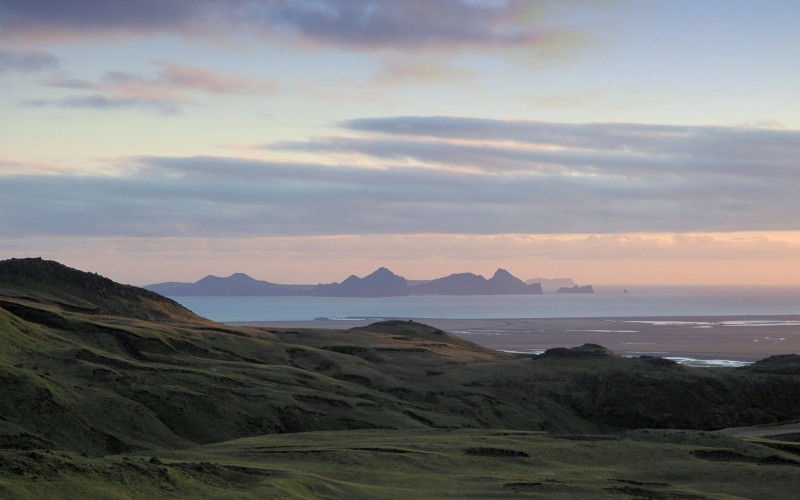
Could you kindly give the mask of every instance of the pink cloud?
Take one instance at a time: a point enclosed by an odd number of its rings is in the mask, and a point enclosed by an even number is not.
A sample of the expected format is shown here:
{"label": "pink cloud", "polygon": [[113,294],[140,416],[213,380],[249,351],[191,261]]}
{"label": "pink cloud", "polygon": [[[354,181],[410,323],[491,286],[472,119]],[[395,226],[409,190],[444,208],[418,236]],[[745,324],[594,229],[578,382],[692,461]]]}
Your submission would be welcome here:
{"label": "pink cloud", "polygon": [[0,156],[0,177],[11,175],[48,175],[75,174],[78,170],[66,164],[52,162],[30,161],[24,161],[7,158]]}
{"label": "pink cloud", "polygon": [[221,95],[268,94],[277,91],[278,86],[270,80],[245,76],[237,73],[212,71],[198,67],[167,60],[153,62],[160,69],[155,76],[144,76],[140,74],[117,71],[108,72],[100,79],[96,81],[74,79],[63,77],[50,79],[47,83],[53,87],[92,91],[94,95],[69,97],[60,101],[35,101],[35,105],[51,105],[71,107],[92,107],[98,109],[113,109],[127,107],[150,107],[173,113],[177,111],[177,105],[193,103],[193,94],[200,93]]}
{"label": "pink cloud", "polygon": [[382,59],[382,66],[373,78],[373,83],[384,85],[384,84],[426,83],[438,81],[463,80],[470,78],[472,74],[470,70],[460,67],[438,58],[413,57],[392,55]]}
{"label": "pink cloud", "polygon": [[149,78],[137,74],[122,72],[108,72],[100,81],[90,86],[96,90],[105,91],[117,96],[124,97],[150,98],[177,101],[186,100],[185,92],[201,92],[217,94],[250,94],[271,93],[277,90],[277,85],[268,80],[244,76],[236,73],[213,71],[185,64],[165,60],[153,62],[161,69],[157,75]]}

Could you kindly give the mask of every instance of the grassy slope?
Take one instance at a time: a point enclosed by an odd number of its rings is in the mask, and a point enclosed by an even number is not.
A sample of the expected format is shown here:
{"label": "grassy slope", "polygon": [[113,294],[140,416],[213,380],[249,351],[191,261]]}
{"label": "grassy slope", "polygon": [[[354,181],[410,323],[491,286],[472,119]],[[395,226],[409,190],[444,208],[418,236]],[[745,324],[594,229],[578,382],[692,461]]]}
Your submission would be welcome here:
{"label": "grassy slope", "polygon": [[618,436],[586,435],[560,435],[515,431],[468,430],[452,431],[401,431],[369,430],[286,434],[255,437],[182,450],[88,458],[60,452],[0,452],[0,495],[4,498],[356,498],[504,498],[530,496],[545,498],[750,498],[755,499],[790,498],[800,490],[800,462],[764,446],[746,443],[723,435],[689,431],[650,431]]}
{"label": "grassy slope", "polygon": [[58,311],[49,306],[17,300],[16,315],[0,308],[0,335],[6,348],[0,356],[0,426],[8,443],[34,441],[48,447],[94,453],[118,452],[138,448],[182,447],[268,433],[363,428],[508,428],[565,432],[593,432],[640,427],[720,428],[795,419],[800,402],[800,381],[796,375],[737,369],[695,369],[616,357],[600,349],[570,350],[535,359],[492,352],[420,324],[392,323],[348,331],[236,329],[208,323],[146,322],[137,319]]}
{"label": "grassy slope", "polygon": [[[427,475],[426,481],[407,485],[410,490],[444,496],[459,484],[500,494],[629,493],[649,482],[669,485],[649,488],[667,496],[694,489],[691,473],[680,481],[648,479],[639,461],[623,458],[627,453],[651,456],[670,471],[672,447],[651,436],[644,441],[573,441],[542,436],[516,432],[509,438],[487,430],[430,433],[430,429],[516,429],[571,433],[607,432],[644,427],[719,428],[797,419],[800,406],[800,364],[795,356],[771,359],[747,369],[692,369],[651,359],[623,359],[597,346],[555,350],[537,358],[496,353],[416,322],[386,322],[348,331],[233,328],[198,318],[172,301],[53,263],[6,261],[0,263],[0,444],[0,496],[39,498],[62,483],[73,496],[127,494],[147,485],[157,492],[207,496],[215,492],[318,494],[388,496],[411,475]],[[700,459],[709,476],[729,476],[734,484],[751,484],[740,474],[779,470],[786,478],[772,486],[771,492],[796,484],[796,467],[787,464],[740,460],[717,462]],[[256,455],[264,459],[252,461],[250,447],[261,440],[292,448],[325,443],[336,452],[302,451]],[[528,457],[468,455],[469,442],[498,448],[507,440],[519,441]],[[160,466],[135,459],[82,457],[76,454],[131,454],[138,450],[188,464]],[[545,452],[564,489],[534,473],[541,464],[531,458]],[[390,448],[407,441],[427,452],[410,454],[360,449],[374,442]],[[441,475],[429,472],[431,456],[447,465]],[[793,454],[791,447],[773,447],[770,453]],[[303,431],[340,431],[335,433],[274,435]],[[259,470],[281,463],[277,476]],[[608,462],[608,470],[601,475],[593,464]],[[384,473],[370,473],[369,462]],[[175,456],[168,449],[189,450]],[[486,477],[483,487],[474,478]],[[358,433],[346,429],[373,429]]]}
{"label": "grassy slope", "polygon": [[0,297],[7,296],[45,304],[53,304],[64,310],[92,314],[122,316],[145,320],[170,320],[179,319],[196,322],[208,322],[203,318],[196,315],[172,300],[143,289],[127,285],[123,285],[101,276],[73,269],[56,262],[37,259],[12,259],[0,261]]}

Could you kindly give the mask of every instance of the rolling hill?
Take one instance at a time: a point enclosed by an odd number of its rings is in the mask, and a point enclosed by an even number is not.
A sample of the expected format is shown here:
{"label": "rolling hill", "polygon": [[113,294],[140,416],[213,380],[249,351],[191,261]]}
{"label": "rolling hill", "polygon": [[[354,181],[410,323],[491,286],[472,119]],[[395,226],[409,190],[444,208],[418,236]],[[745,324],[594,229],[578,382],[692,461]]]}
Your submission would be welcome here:
{"label": "rolling hill", "polygon": [[[0,262],[0,496],[12,498],[41,497],[59,491],[71,498],[111,490],[127,496],[310,497],[459,496],[456,491],[482,491],[481,496],[513,496],[527,493],[601,495],[699,495],[707,491],[736,492],[723,478],[742,466],[773,483],[763,491],[774,494],[800,486],[800,458],[791,439],[755,444],[712,432],[724,428],[761,425],[800,419],[800,355],[772,357],[745,368],[696,369],[657,358],[623,358],[597,345],[554,349],[536,357],[499,353],[415,321],[387,321],[349,330],[232,327],[200,318],[178,304],[156,294],[41,259],[14,259]],[[683,459],[708,472],[707,484],[689,479],[688,472],[669,475]],[[477,470],[484,481],[471,490],[453,486]],[[645,467],[634,457],[642,455],[662,465]],[[431,481],[401,485],[404,475]],[[384,466],[395,471],[380,478],[375,475]],[[605,469],[592,460],[608,460]]]}

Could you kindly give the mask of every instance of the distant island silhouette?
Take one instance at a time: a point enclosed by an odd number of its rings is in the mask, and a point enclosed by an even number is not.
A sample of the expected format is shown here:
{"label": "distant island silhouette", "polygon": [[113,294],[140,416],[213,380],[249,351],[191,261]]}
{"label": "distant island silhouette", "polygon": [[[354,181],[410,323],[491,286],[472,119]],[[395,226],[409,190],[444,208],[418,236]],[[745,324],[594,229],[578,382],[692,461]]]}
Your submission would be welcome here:
{"label": "distant island silhouette", "polygon": [[581,286],[575,285],[571,287],[562,287],[558,289],[556,293],[584,294],[590,294],[594,293],[593,287],[591,285]]}
{"label": "distant island silhouette", "polygon": [[351,297],[388,297],[409,295],[409,288],[406,279],[397,275],[386,268],[382,267],[365,277],[360,279],[353,274],[341,283],[321,284],[312,289],[309,295],[318,296]]}
{"label": "distant island silhouette", "polygon": [[526,280],[526,284],[532,284],[536,283],[540,284],[545,292],[555,291],[561,287],[571,287],[577,284],[570,278],[552,278],[550,279],[538,277]]}
{"label": "distant island silhouette", "polygon": [[[393,297],[413,295],[500,295],[543,294],[542,282],[534,280],[523,281],[500,267],[490,279],[473,273],[457,273],[431,280],[406,280],[383,266],[372,273],[362,278],[352,275],[341,282],[312,285],[279,284],[255,279],[243,273],[236,273],[227,277],[207,276],[194,283],[182,282],[166,282],[147,285],[143,288],[168,296],[308,296],[331,297]],[[550,286],[574,283],[570,278],[562,278],[548,280],[537,278]],[[583,294],[586,287],[580,287]]]}

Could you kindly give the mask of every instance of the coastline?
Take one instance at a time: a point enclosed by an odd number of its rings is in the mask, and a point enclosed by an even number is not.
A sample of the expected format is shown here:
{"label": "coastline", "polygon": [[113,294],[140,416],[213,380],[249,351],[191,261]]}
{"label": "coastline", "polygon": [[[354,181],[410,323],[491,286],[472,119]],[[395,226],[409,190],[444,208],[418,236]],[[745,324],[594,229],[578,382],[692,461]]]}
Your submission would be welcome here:
{"label": "coastline", "polygon": [[[681,358],[679,362],[704,366],[735,366],[760,360],[773,355],[800,354],[800,315],[744,315],[740,316],[658,316],[636,317],[467,319],[411,318],[484,346],[501,351],[537,353],[555,347],[573,347],[588,343],[599,344],[621,355],[630,356],[646,355],[669,358]],[[229,324],[243,326],[330,329],[346,329],[365,325],[388,318],[355,318],[351,319],[301,321],[265,321],[233,322]]]}

